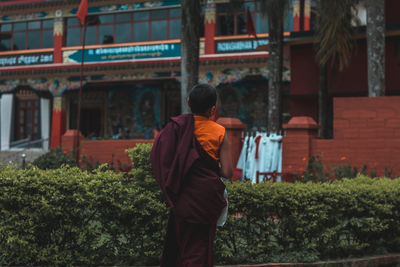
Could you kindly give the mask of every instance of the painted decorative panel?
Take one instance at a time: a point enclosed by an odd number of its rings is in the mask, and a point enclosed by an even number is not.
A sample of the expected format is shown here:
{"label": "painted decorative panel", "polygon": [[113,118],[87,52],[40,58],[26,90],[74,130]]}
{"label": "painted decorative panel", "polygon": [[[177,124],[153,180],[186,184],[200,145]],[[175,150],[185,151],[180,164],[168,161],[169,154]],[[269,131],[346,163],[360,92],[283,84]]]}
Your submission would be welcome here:
{"label": "painted decorative panel", "polygon": [[221,84],[216,88],[219,96],[219,115],[222,117],[234,117],[238,118],[250,128],[265,128],[267,125],[267,89],[268,81],[264,78],[260,76],[256,77],[249,77],[237,82]]}
{"label": "painted decorative panel", "polygon": [[149,139],[153,137],[153,129],[160,129],[161,105],[161,88],[155,86],[141,85],[136,85],[129,89],[111,89],[109,92],[109,119],[109,135],[116,139],[142,138]]}

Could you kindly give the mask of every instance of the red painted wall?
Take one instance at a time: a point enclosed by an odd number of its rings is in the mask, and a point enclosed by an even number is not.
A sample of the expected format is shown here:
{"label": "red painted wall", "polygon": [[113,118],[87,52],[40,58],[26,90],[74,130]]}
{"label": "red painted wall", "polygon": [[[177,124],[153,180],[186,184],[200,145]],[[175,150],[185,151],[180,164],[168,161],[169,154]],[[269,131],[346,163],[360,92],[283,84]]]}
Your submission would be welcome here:
{"label": "red painted wall", "polygon": [[[315,58],[314,51],[312,45],[291,46],[291,75],[290,94],[298,98],[292,98],[290,108],[291,116],[310,116],[316,119],[318,112],[318,98],[317,98],[319,87],[319,68]],[[365,40],[360,40],[357,44],[351,56],[349,65],[342,71],[338,71],[334,74],[328,75],[328,82],[329,92],[331,95],[340,94],[347,94],[368,95],[367,60],[367,49]],[[393,38],[388,38],[386,44],[386,63],[385,61],[386,88],[387,92],[396,90],[400,90],[400,41]],[[302,96],[302,98],[297,97]]]}
{"label": "red painted wall", "polygon": [[342,70],[344,71],[338,71],[333,75],[329,75],[328,81],[330,93],[357,92],[365,92],[368,87],[367,72],[367,50],[365,41],[359,41],[353,52],[349,62],[349,65]]}
{"label": "red painted wall", "polygon": [[386,22],[388,25],[393,24],[399,24],[400,22],[400,18],[398,14],[398,12],[400,9],[400,1],[396,0],[386,0],[385,3],[385,12]]}
{"label": "red painted wall", "polygon": [[131,161],[125,151],[127,149],[135,147],[136,144],[141,143],[152,143],[153,140],[131,139],[127,140],[98,140],[94,141],[90,140],[86,140],[82,141],[80,153],[81,157],[86,156],[87,160],[93,165],[96,161],[100,163],[109,163],[113,162],[115,168],[118,168],[118,162],[126,164],[129,166],[131,165]]}
{"label": "red painted wall", "polygon": [[374,98],[360,97],[334,98],[334,139],[330,140],[324,140],[316,137],[316,129],[308,132],[300,129],[287,129],[287,135],[283,140],[283,172],[301,172],[305,167],[310,156],[315,155],[320,155],[325,166],[331,167],[349,164],[360,169],[364,164],[367,165],[367,174],[373,171],[379,175],[384,175],[385,168],[392,169],[394,175],[400,176],[400,96],[393,96],[389,97],[378,97]]}
{"label": "red painted wall", "polygon": [[290,53],[291,57],[290,61],[291,75],[290,94],[295,95],[312,94],[316,94],[317,92],[319,78],[319,68],[316,59],[315,59],[313,47],[310,45],[302,45],[300,46],[291,46]]}

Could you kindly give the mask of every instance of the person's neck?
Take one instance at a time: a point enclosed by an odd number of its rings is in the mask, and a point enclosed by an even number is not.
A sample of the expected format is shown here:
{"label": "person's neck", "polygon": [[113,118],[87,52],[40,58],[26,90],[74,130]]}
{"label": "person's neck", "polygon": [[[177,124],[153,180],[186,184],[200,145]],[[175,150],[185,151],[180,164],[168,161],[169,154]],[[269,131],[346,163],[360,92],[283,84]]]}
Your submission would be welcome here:
{"label": "person's neck", "polygon": [[204,117],[208,119],[209,119],[209,115],[207,114],[193,113],[193,115],[198,116]]}

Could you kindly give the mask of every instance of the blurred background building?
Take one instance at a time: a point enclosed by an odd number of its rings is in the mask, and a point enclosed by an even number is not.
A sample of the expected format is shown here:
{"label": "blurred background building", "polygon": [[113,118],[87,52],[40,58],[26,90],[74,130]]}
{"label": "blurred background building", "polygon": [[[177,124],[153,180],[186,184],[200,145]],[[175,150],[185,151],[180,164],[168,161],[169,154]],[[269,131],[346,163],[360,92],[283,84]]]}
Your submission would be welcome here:
{"label": "blurred background building", "polygon": [[[87,28],[80,130],[86,139],[152,139],[154,130],[162,128],[169,118],[180,113],[180,0],[144,1],[92,0],[89,4],[89,15],[95,15],[99,19]],[[75,15],[80,1],[44,0],[0,1],[0,133],[1,150],[10,150],[28,145],[34,148],[47,149],[61,146],[61,136],[69,129],[76,129],[80,68],[82,57],[82,29]],[[204,22],[200,44],[200,81],[217,86],[220,96],[219,115],[223,117],[237,117],[251,128],[262,128],[266,126],[268,78],[268,52],[266,52],[268,25],[266,18],[261,16],[258,2],[248,1],[239,9],[231,10],[229,0],[208,0],[200,11]],[[283,122],[292,116],[306,115],[317,119],[318,66],[313,51],[313,27],[316,17],[314,0],[291,0],[285,16],[285,40],[283,78],[284,85],[283,100]],[[357,39],[357,45],[348,70],[337,74],[330,86],[330,97],[367,95],[365,36]],[[396,12],[400,7],[399,1],[387,0],[387,90],[388,94],[400,94],[399,56],[400,46],[400,20]],[[249,35],[246,29],[246,10],[251,14],[258,38]],[[366,11],[360,6],[360,22]]]}

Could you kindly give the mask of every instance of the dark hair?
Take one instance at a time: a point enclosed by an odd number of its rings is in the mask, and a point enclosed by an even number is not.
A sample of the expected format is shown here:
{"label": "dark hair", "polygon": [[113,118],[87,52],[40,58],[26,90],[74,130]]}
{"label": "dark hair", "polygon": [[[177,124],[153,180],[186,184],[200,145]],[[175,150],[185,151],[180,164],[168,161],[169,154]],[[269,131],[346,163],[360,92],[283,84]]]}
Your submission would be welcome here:
{"label": "dark hair", "polygon": [[198,84],[192,88],[189,94],[189,101],[191,112],[197,114],[202,114],[207,112],[212,106],[216,105],[217,97],[216,89],[213,87],[207,84]]}

